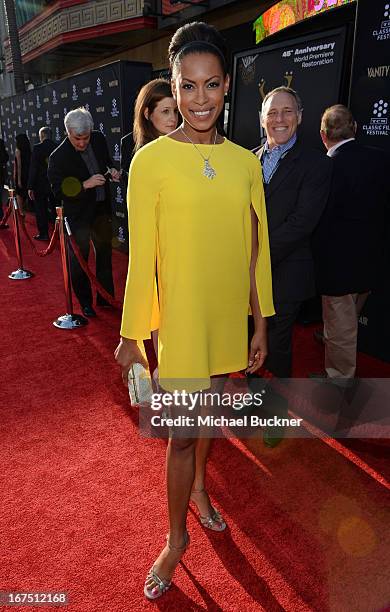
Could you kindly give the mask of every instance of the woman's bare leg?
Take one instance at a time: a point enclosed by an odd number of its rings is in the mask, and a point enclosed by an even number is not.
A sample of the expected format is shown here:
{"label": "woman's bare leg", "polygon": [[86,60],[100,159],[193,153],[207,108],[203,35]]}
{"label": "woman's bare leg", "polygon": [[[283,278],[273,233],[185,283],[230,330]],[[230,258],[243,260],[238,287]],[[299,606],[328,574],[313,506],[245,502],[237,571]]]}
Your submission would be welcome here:
{"label": "woman's bare leg", "polygon": [[189,500],[195,472],[195,451],[196,439],[190,439],[170,438],[168,445],[166,465],[169,523],[169,542],[173,548],[166,545],[155,562],[154,569],[160,578],[170,581],[177,565],[184,551],[175,550],[175,548],[182,548],[186,543],[186,522]]}
{"label": "woman's bare leg", "polygon": [[196,460],[195,476],[193,484],[193,489],[197,490],[201,490],[205,488],[205,480],[206,466],[210,448],[212,440],[211,438],[201,438],[197,440],[196,448],[195,452]]}
{"label": "woman's bare leg", "polygon": [[[157,575],[162,579],[168,582],[170,581],[183,553],[186,542],[186,522],[190,497],[192,489],[204,488],[206,463],[211,441],[211,438],[187,438],[171,437],[168,442],[166,461],[167,487],[169,523],[169,543],[172,548],[167,544],[157,558],[153,567]],[[199,508],[201,515],[205,516],[213,512],[208,495],[203,493]],[[223,384],[219,378],[212,380],[210,392],[222,392]],[[154,585],[153,577],[145,583],[150,590]],[[205,512],[203,515],[203,506],[205,506]]]}
{"label": "woman's bare leg", "polygon": [[197,439],[193,438],[183,439],[174,439],[170,439],[167,451],[167,482],[168,504],[170,532],[170,540],[173,545],[178,546],[183,543],[183,539],[186,532],[186,520],[190,495],[195,473],[195,451]]}
{"label": "woman's bare leg", "polygon": [[[202,437],[202,431],[196,445],[196,456],[195,475],[191,497],[198,509],[201,516],[211,516],[213,513],[213,508],[206,490],[205,478],[206,474],[206,466],[212,440],[212,437]],[[211,384],[210,393],[216,393],[221,394],[223,390],[225,381],[223,377],[216,377],[211,379]],[[219,407],[206,406],[206,410],[209,415],[214,410],[217,415]]]}

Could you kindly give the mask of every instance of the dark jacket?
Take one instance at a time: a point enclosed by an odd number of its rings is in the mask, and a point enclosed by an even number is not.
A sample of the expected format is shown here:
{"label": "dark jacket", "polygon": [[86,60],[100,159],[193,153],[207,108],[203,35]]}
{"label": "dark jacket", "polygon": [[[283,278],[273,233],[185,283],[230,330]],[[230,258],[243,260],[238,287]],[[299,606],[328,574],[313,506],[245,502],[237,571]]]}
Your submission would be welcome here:
{"label": "dark jacket", "polygon": [[[271,256],[274,303],[303,301],[315,295],[315,287],[314,264],[311,246],[311,238],[325,207],[330,187],[331,167],[331,160],[319,151],[305,149],[298,140],[297,142],[280,162],[269,184],[264,184]],[[263,148],[259,147],[253,151],[261,158]]]}
{"label": "dark jacket", "polygon": [[28,180],[28,189],[32,190],[38,193],[46,194],[50,193],[50,185],[47,174],[48,162],[49,156],[56,148],[56,144],[50,139],[46,139],[35,145],[34,145],[31,158]]}
{"label": "dark jacket", "polygon": [[354,141],[350,141],[337,148],[332,155],[333,169],[332,187],[327,207],[316,232],[313,241],[315,256],[318,292],[324,295],[344,295],[354,293],[361,293],[374,289],[382,273],[383,253],[385,245],[384,235],[386,207],[389,208],[390,196],[389,176],[390,168],[389,155],[379,150],[363,146]]}
{"label": "dark jacket", "polygon": [[6,165],[9,160],[9,156],[5,148],[4,142],[1,138],[0,141],[0,186],[4,185],[6,181]]}
{"label": "dark jacket", "polygon": [[[54,195],[58,204],[63,202],[65,215],[73,221],[90,223],[98,213],[104,212],[111,215],[111,208],[109,186],[108,180],[105,185],[106,198],[104,202],[96,203],[96,188],[84,190],[81,184],[90,177],[90,173],[80,153],[73,147],[68,138],[63,141],[49,157],[48,176]],[[109,153],[107,143],[104,135],[97,131],[92,131],[90,142],[100,169],[100,173],[104,175],[108,168],[113,166]]]}

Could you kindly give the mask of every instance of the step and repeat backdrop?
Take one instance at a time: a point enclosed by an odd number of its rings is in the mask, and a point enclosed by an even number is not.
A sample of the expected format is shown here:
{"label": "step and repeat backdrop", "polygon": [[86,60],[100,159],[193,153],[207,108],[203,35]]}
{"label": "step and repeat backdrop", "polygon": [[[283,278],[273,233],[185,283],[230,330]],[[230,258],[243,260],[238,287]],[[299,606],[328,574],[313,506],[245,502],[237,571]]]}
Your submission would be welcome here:
{"label": "step and repeat backdrop", "polygon": [[[324,149],[319,137],[320,117],[325,108],[340,101],[341,82],[345,52],[346,30],[343,26],[337,29],[290,40],[275,44],[265,44],[234,56],[232,101],[229,116],[229,137],[250,150],[265,141],[265,135],[260,123],[260,111],[262,102],[267,92],[281,85],[290,86],[299,92],[303,102],[303,121],[299,131],[306,144]],[[350,105],[359,125],[357,137],[363,144],[380,148],[390,153],[390,93],[389,82],[390,74],[389,57],[390,25],[390,5],[388,1],[358,0],[354,54],[354,69],[351,78],[351,96]],[[359,350],[390,362],[390,261],[390,218],[386,226],[385,265],[382,285],[373,292],[367,301],[359,322]]]}
{"label": "step and repeat backdrop", "polygon": [[[136,62],[118,61],[99,68],[70,77],[27,92],[23,95],[13,96],[0,102],[0,119],[2,136],[11,161],[15,154],[15,135],[25,132],[33,145],[38,142],[38,132],[41,126],[49,126],[52,130],[54,141],[59,144],[65,136],[63,120],[68,111],[78,107],[84,107],[91,112],[94,122],[94,128],[101,131],[106,137],[114,165],[119,169],[120,157],[120,138],[132,129],[134,101],[141,86],[151,79],[151,64]],[[111,192],[113,211],[113,243],[116,248],[128,249],[128,239],[125,184],[111,183]],[[12,162],[7,166],[10,174],[12,170]]]}
{"label": "step and repeat backdrop", "polygon": [[[357,139],[364,144],[387,151],[389,158],[389,172],[390,170],[390,2],[386,0],[358,0],[357,10],[356,31],[350,105],[358,124]],[[389,202],[385,246],[385,268],[382,285],[368,299],[360,317],[359,336],[359,349],[390,362],[390,204]]]}

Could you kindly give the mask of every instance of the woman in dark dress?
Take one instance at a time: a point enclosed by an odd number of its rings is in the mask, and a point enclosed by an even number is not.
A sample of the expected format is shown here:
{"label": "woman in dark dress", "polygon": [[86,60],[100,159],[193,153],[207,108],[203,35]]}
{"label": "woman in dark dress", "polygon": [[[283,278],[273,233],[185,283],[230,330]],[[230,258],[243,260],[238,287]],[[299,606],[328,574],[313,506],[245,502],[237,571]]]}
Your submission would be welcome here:
{"label": "woman in dark dress", "polygon": [[24,214],[24,205],[27,197],[29,168],[31,156],[31,147],[29,139],[25,133],[16,134],[16,146],[14,162],[14,182],[18,206],[21,213]]}

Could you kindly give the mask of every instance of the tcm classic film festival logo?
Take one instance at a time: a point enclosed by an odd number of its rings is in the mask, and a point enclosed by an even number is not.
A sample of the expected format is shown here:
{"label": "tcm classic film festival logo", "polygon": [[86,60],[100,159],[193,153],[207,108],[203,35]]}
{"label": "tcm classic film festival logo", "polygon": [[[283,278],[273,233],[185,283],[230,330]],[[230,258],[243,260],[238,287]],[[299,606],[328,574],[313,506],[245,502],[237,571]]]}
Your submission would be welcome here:
{"label": "tcm classic film festival logo", "polygon": [[119,116],[119,110],[117,106],[117,102],[116,98],[113,98],[112,101],[112,106],[111,115],[114,119],[115,118]]}
{"label": "tcm classic film festival logo", "polygon": [[96,87],[96,92],[95,90],[96,96],[100,96],[103,95],[103,89],[101,83],[101,78],[99,77],[97,78]]}
{"label": "tcm classic film festival logo", "polygon": [[118,229],[118,234],[117,238],[120,243],[125,243],[126,241],[125,233],[125,229],[121,226],[119,226]]}
{"label": "tcm classic film festival logo", "polygon": [[385,18],[382,20],[378,29],[373,30],[373,36],[378,42],[388,40],[390,39],[390,3],[386,3],[384,6],[383,17]]}
{"label": "tcm classic film festival logo", "polygon": [[117,186],[116,189],[116,196],[115,200],[117,204],[122,205],[124,201],[123,198],[122,194],[122,190],[120,186]]}
{"label": "tcm classic film festival logo", "polygon": [[[117,186],[116,190],[116,194],[115,201],[119,208],[123,208],[124,199],[122,194],[122,190],[120,186]],[[117,216],[116,217],[124,219],[125,218],[125,214],[122,210],[117,210],[115,214]],[[122,232],[121,238],[124,239],[124,235]]]}
{"label": "tcm classic film festival logo", "polygon": [[[378,28],[372,31],[372,35],[376,41],[385,41],[390,39],[390,3],[386,2],[383,11],[382,20],[378,26]],[[379,2],[378,5],[379,8]]]}
{"label": "tcm classic film festival logo", "polygon": [[363,129],[365,133],[369,136],[390,136],[390,127],[388,118],[389,110],[389,105],[387,101],[380,99],[373,104],[372,115],[369,124],[363,125]]}
{"label": "tcm classic film festival logo", "polygon": [[114,148],[114,152],[113,157],[114,161],[120,162],[121,157],[120,156],[120,147],[118,143],[115,143]]}

